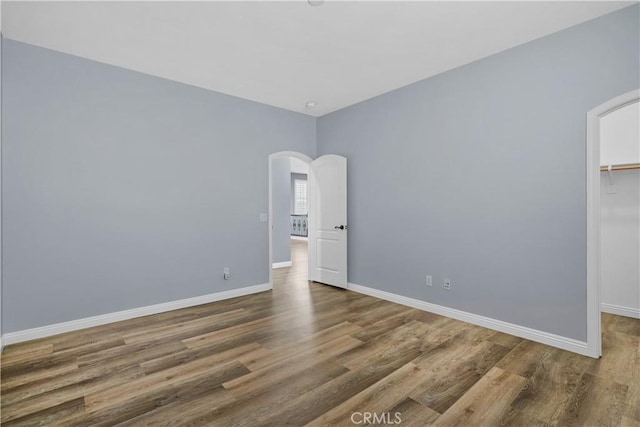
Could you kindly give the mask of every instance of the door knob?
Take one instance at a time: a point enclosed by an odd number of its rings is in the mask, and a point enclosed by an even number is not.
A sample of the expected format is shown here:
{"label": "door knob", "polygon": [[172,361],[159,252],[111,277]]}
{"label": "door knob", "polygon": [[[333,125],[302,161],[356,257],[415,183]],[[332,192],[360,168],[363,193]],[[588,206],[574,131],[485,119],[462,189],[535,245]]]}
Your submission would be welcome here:
{"label": "door knob", "polygon": [[343,225],[339,225],[341,226],[336,226],[333,228],[343,230],[347,229],[347,226]]}

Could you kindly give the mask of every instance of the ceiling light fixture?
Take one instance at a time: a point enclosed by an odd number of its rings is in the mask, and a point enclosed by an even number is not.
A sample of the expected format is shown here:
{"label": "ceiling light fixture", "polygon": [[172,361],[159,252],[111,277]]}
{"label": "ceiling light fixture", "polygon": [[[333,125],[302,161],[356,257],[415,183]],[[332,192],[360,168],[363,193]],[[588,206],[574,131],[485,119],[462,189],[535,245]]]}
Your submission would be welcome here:
{"label": "ceiling light fixture", "polygon": [[310,109],[314,108],[317,104],[317,102],[315,101],[307,101],[305,105],[306,107],[306,108]]}
{"label": "ceiling light fixture", "polygon": [[319,6],[323,4],[324,2],[324,0],[307,0],[308,4],[310,4],[312,6]]}

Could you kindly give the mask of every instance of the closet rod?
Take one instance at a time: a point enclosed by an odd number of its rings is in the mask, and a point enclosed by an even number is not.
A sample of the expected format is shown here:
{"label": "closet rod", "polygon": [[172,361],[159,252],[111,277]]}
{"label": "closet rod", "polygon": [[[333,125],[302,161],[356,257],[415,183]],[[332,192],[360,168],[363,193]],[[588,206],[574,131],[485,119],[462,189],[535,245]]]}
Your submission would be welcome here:
{"label": "closet rod", "polygon": [[[612,171],[619,170],[623,170],[640,169],[640,163],[635,163],[633,164],[629,164],[613,165],[611,168]],[[605,172],[609,170],[609,166],[601,166],[600,170],[601,172]]]}

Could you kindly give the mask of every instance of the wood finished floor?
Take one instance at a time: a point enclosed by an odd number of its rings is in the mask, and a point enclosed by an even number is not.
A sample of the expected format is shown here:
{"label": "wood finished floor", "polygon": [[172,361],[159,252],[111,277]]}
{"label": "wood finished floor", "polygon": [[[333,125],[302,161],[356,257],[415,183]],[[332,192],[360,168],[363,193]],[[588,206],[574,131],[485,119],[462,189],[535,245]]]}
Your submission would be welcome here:
{"label": "wood finished floor", "polygon": [[294,267],[275,270],[275,283],[273,291],[107,325],[7,347],[1,358],[1,425],[59,425],[66,426],[139,425],[292,426],[353,425],[350,418],[354,412],[399,413],[402,426],[536,426],[540,425],[607,426],[640,426],[640,320],[603,315],[603,358],[596,360],[443,317],[357,294],[306,281],[306,249],[303,243],[294,242]]}

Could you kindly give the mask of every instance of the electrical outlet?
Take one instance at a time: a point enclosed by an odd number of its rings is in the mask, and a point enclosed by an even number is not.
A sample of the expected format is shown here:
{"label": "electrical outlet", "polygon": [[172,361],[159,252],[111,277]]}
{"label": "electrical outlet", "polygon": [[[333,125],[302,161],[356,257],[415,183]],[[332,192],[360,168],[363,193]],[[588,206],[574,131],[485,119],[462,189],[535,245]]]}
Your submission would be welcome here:
{"label": "electrical outlet", "polygon": [[230,272],[228,267],[225,267],[223,270],[223,276],[225,280],[229,280],[230,276]]}
{"label": "electrical outlet", "polygon": [[451,290],[451,280],[446,278],[444,280],[444,289],[447,290]]}
{"label": "electrical outlet", "polygon": [[432,286],[432,276],[428,275],[426,277],[426,285],[428,286]]}

